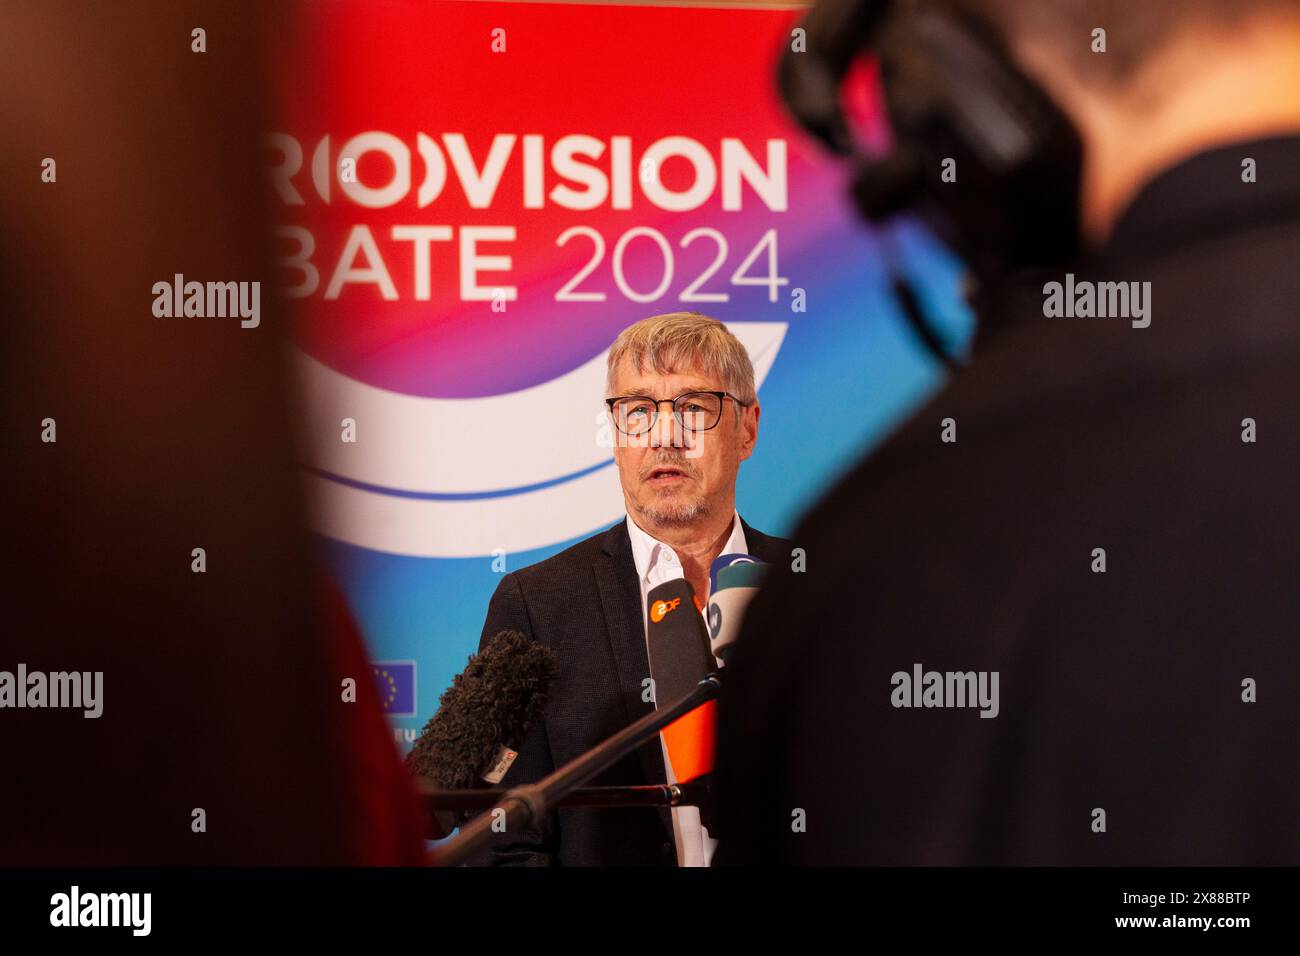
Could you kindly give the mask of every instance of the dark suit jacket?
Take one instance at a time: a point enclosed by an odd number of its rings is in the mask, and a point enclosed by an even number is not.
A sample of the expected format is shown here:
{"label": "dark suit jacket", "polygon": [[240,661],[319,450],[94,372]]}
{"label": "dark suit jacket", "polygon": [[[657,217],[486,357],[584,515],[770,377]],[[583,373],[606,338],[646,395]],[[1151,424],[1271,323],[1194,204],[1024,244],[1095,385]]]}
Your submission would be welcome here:
{"label": "dark suit jacket", "polygon": [[[533,728],[501,785],[508,787],[537,780],[598,744],[654,708],[642,700],[643,682],[649,675],[639,584],[625,519],[611,527],[539,563],[505,575],[492,597],[479,647],[502,629],[515,629],[549,646],[558,658],[559,673],[543,720]],[[543,827],[505,836],[477,862],[495,865],[675,865],[677,856],[668,808],[564,808],[551,814]],[[660,745],[656,739],[593,780],[589,785],[646,785],[667,780]],[[741,519],[749,554],[774,563],[790,560],[788,542],[756,532]]]}
{"label": "dark suit jacket", "polygon": [[[1300,521],[1296,480],[1300,470],[1300,165],[1300,138],[1278,139],[1211,151],[1157,177],[1123,216],[1099,261],[1076,269],[1077,278],[1152,282],[1151,326],[1142,330],[1119,318],[1045,318],[1041,282],[1025,308],[989,317],[971,364],[884,447],[861,463],[795,533],[808,558],[805,574],[774,574],[748,611],[720,700],[715,815],[716,863],[859,864],[1300,864]],[[974,709],[908,709],[891,705],[892,675],[920,663],[929,671],[1000,671],[1000,715],[982,719]],[[1257,160],[1258,182],[1242,183],[1242,158]],[[941,443],[941,420],[955,418],[957,443]],[[1246,418],[1256,422],[1256,442],[1241,441]],[[1106,572],[1093,572],[1096,548],[1106,549]],[[1242,701],[1246,680],[1256,681],[1256,703]]]}

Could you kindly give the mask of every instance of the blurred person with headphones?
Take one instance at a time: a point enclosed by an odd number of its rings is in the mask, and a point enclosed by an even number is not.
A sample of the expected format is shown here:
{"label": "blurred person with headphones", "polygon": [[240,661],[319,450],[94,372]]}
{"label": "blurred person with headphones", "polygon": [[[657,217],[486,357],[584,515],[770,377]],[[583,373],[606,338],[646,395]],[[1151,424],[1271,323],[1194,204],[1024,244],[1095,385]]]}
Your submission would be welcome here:
{"label": "blurred person with headphones", "polygon": [[[1295,476],[1300,470],[1300,321],[1300,7],[1290,0],[1040,0],[937,0],[921,3],[839,0],[818,5],[805,20],[807,52],[785,54],[779,77],[790,110],[808,131],[859,167],[852,200],[871,222],[914,212],[966,260],[980,326],[968,362],[952,356],[931,330],[898,262],[895,287],[909,321],[953,372],[945,387],[813,509],[793,536],[807,549],[807,570],[772,577],[748,612],[719,710],[716,864],[1300,864],[1300,688],[1294,632],[1300,613]],[[840,108],[839,85],[860,54],[876,56],[893,139],[884,153],[863,148]]]}

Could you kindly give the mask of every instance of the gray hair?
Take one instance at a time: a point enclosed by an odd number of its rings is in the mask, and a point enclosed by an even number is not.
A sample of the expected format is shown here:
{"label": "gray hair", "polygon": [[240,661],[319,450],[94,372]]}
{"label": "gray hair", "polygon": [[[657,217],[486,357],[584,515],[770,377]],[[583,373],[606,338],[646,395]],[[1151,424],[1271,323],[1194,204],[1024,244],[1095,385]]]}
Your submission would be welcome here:
{"label": "gray hair", "polygon": [[606,392],[611,395],[617,367],[625,357],[639,373],[647,367],[660,374],[668,374],[694,368],[719,378],[724,388],[746,405],[757,403],[753,367],[745,347],[721,321],[697,312],[674,312],[645,318],[624,329],[613,343],[608,354]]}

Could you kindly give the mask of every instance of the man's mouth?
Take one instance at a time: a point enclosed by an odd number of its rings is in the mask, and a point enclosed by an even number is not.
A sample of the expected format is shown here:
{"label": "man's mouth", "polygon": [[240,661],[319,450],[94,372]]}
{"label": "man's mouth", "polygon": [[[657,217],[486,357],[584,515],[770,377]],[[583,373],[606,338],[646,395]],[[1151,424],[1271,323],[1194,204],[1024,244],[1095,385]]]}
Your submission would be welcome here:
{"label": "man's mouth", "polygon": [[683,470],[670,466],[662,466],[654,469],[647,475],[647,481],[651,483],[671,483],[679,480],[683,480],[689,477]]}

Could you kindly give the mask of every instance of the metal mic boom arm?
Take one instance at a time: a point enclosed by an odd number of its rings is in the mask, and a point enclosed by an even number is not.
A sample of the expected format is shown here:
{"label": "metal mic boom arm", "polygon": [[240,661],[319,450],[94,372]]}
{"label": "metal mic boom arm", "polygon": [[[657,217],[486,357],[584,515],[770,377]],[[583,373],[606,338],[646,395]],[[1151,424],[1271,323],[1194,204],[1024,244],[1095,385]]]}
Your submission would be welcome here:
{"label": "metal mic boom arm", "polygon": [[502,828],[501,824],[494,825],[504,812],[504,831],[536,825],[564,797],[598,774],[651,740],[666,726],[685,714],[718,696],[720,689],[720,679],[717,673],[711,673],[698,684],[695,689],[667,707],[651,712],[584,754],[574,759],[535,784],[527,784],[509,790],[496,805],[464,826],[456,837],[430,854],[430,863],[439,866],[452,866],[461,864],[487,846]]}

